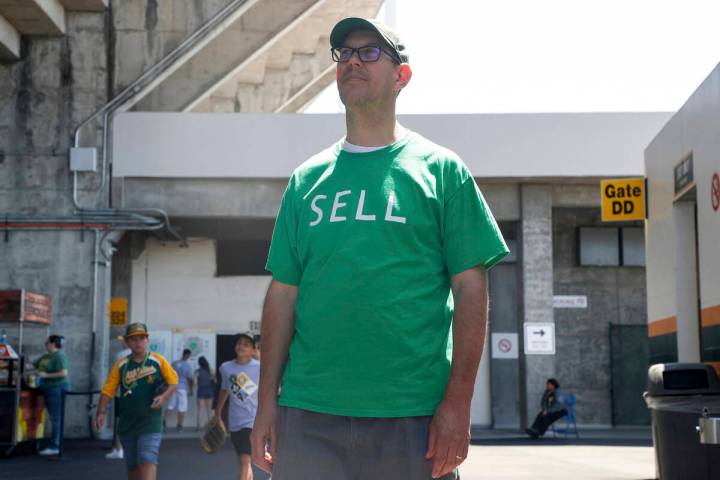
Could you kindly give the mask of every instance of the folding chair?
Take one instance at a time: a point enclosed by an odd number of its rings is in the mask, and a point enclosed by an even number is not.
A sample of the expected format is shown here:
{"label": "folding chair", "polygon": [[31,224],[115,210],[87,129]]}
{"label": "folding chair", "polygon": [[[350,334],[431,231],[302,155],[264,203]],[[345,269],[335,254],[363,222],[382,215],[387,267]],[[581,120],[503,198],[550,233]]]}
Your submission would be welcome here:
{"label": "folding chair", "polygon": [[551,425],[550,429],[552,430],[554,439],[559,434],[563,434],[564,438],[567,438],[569,434],[574,434],[575,438],[579,438],[579,433],[577,427],[574,407],[576,403],[576,396],[573,394],[568,394],[563,396],[563,402],[567,409],[567,414],[559,419],[556,423],[562,422],[564,419],[564,426],[560,427],[555,427],[555,424]]}

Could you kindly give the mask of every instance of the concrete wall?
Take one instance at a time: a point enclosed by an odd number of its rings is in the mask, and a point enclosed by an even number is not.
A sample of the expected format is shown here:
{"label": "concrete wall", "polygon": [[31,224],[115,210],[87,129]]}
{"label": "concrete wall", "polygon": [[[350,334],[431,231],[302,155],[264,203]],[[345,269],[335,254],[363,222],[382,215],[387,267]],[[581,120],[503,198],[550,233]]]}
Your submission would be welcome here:
{"label": "concrete wall", "polygon": [[[124,113],[117,118],[114,131],[114,176],[119,177],[203,178],[287,178],[295,167],[312,155],[334,143],[344,135],[344,117],[340,115],[260,114],[201,114]],[[642,175],[642,151],[650,139],[670,116],[664,113],[599,113],[595,114],[441,115],[413,115],[400,117],[400,122],[438,143],[454,150],[462,157],[476,177],[491,178],[604,177]]]}
{"label": "concrete wall", "polygon": [[[705,361],[713,362],[720,371],[720,290],[717,285],[720,274],[720,255],[717,247],[720,236],[720,209],[715,210],[712,205],[712,179],[714,174],[720,175],[720,67],[719,64],[648,146],[645,152],[645,164],[649,188],[649,215],[647,223],[648,295],[648,318],[651,334],[660,350],[672,352],[672,346],[679,356],[689,360],[700,357]],[[689,196],[678,198],[674,191],[674,168],[689,152],[693,155],[694,183]],[[697,262],[692,259],[692,212],[692,203],[697,206]],[[698,329],[698,316],[702,327],[702,339],[692,337],[692,332]],[[699,293],[700,313],[690,304],[697,298],[696,289]],[[699,285],[695,287],[692,279],[696,263]],[[666,336],[670,341],[661,341]]]}
{"label": "concrete wall", "polygon": [[[108,97],[108,43],[105,28],[108,13],[68,13],[66,35],[62,37],[24,37],[22,59],[14,63],[0,64],[0,212],[32,214],[68,214],[72,212],[71,179],[68,169],[68,153],[74,127],[105,103]],[[102,370],[99,362],[91,366],[94,234],[90,232],[28,232],[10,232],[7,242],[0,237],[0,290],[23,288],[51,296],[53,300],[53,332],[65,335],[68,340],[66,348],[70,363],[70,380],[75,390],[85,390],[98,385]],[[95,357],[102,360],[107,344],[105,301],[109,292],[108,267],[99,266]],[[67,434],[72,436],[87,435],[86,399],[74,397],[69,400]],[[87,206],[100,206],[105,194],[98,191],[98,176],[80,176],[81,202]],[[29,339],[31,356],[41,353],[45,330],[36,330]],[[97,130],[90,128],[83,137],[88,141],[99,138]]]}
{"label": "concrete wall", "polygon": [[216,277],[214,239],[191,239],[188,248],[181,248],[177,242],[161,243],[153,239],[148,239],[143,253],[133,262],[131,315],[134,321],[145,322],[151,330],[195,329],[212,331],[216,333],[236,333],[250,330],[250,321],[260,321],[265,292],[270,281],[270,276]]}
{"label": "concrete wall", "polygon": [[644,325],[646,317],[645,268],[640,267],[591,267],[578,265],[578,250],[577,227],[602,226],[599,207],[593,208],[553,208],[553,273],[554,295],[587,295],[588,308],[555,308],[556,338],[555,374],[564,389],[577,395],[577,419],[582,424],[612,425],[610,324],[631,325]]}
{"label": "concrete wall", "polygon": [[112,17],[112,37],[114,46],[112,83],[116,94],[125,87],[174,49],[190,34],[199,28],[231,1],[229,0],[137,0],[116,2],[113,2]]}

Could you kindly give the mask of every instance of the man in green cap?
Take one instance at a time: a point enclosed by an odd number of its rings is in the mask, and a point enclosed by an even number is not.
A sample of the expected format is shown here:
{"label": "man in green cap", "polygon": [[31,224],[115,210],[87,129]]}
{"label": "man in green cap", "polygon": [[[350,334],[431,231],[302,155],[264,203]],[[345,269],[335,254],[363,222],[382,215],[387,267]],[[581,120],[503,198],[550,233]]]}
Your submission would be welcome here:
{"label": "man in green cap", "polygon": [[458,478],[457,468],[468,455],[471,399],[486,332],[488,303],[486,272],[509,252],[502,235],[469,170],[456,154],[401,126],[396,119],[396,98],[412,79],[408,49],[397,33],[375,20],[345,18],[333,28],[330,39],[340,97],[346,108],[347,137],[303,163],[292,174],[280,207],[267,264],[273,278],[266,296],[262,319],[263,351],[258,410],[251,438],[254,462],[278,480],[401,478],[405,479]]}
{"label": "man in green cap", "polygon": [[132,354],[118,360],[111,369],[104,385],[97,410],[95,425],[99,431],[104,424],[107,407],[119,388],[120,417],[118,427],[128,474],[129,480],[154,480],[157,476],[157,468],[160,445],[162,437],[162,406],[175,391],[178,381],[177,375],[168,361],[161,355],[149,352],[148,347],[149,343],[147,327],[141,323],[132,323],[127,326],[124,339]]}

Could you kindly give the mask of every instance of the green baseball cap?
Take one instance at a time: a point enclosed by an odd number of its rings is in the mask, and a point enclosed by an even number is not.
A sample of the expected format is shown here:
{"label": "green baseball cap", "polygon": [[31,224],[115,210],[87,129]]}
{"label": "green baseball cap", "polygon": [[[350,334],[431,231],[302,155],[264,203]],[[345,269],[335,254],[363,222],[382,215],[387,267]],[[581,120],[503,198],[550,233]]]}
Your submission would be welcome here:
{"label": "green baseball cap", "polygon": [[124,338],[126,339],[133,336],[138,336],[140,335],[145,336],[149,336],[148,331],[146,325],[142,323],[130,323],[126,328]]}
{"label": "green baseball cap", "polygon": [[406,45],[395,31],[383,23],[373,19],[367,19],[356,17],[348,17],[338,22],[331,31],[330,40],[331,47],[335,48],[342,46],[348,34],[356,30],[368,30],[376,32],[386,43],[396,55],[396,59],[401,63],[409,63],[409,55]]}

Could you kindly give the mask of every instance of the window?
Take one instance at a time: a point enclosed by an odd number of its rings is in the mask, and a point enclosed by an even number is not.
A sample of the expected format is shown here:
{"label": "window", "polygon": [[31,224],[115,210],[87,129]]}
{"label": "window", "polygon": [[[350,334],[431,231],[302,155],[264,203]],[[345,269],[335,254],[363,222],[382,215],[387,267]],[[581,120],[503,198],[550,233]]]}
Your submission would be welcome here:
{"label": "window", "polygon": [[218,239],[216,242],[216,276],[258,276],[271,275],[265,270],[265,266],[270,246],[270,242],[266,240],[228,239]]}
{"label": "window", "polygon": [[644,229],[639,227],[582,227],[578,229],[579,251],[579,265],[584,266],[645,266]]}
{"label": "window", "polygon": [[645,255],[644,232],[643,228],[631,227],[621,228],[622,236],[622,264],[626,266],[645,266]]}
{"label": "window", "polygon": [[620,258],[618,244],[618,228],[579,228],[579,249],[580,265],[585,266],[620,266]]}

